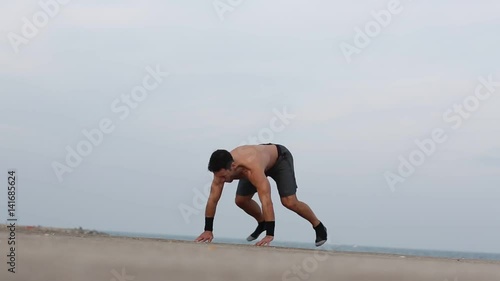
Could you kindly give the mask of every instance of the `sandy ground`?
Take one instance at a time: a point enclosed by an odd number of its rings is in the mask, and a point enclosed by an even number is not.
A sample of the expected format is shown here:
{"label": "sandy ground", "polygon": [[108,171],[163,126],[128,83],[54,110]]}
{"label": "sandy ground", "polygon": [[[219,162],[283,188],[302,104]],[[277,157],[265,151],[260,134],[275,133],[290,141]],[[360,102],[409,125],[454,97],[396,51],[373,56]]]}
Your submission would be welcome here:
{"label": "sandy ground", "polygon": [[279,248],[216,244],[200,244],[187,242],[153,239],[113,237],[104,235],[84,235],[66,232],[34,231],[21,231],[16,234],[16,274],[8,272],[7,256],[8,252],[7,239],[8,233],[3,226],[0,235],[0,281],[98,281],[201,280],[233,281],[244,280],[295,280],[364,280],[369,281],[386,280],[411,281],[415,280],[460,281],[500,280],[500,262],[404,257],[389,255],[343,253]]}

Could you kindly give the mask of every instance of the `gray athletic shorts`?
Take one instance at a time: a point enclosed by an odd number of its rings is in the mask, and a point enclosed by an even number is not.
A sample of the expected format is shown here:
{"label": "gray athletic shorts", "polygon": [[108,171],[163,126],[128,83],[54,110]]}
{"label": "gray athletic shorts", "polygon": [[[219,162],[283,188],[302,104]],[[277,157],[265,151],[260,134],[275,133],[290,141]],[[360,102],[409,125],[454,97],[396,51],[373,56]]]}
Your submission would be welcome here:
{"label": "gray athletic shorts", "polygon": [[[289,150],[285,146],[277,144],[262,144],[265,145],[276,145],[278,152],[278,158],[275,164],[272,168],[265,172],[266,176],[270,177],[276,182],[278,190],[280,197],[284,197],[296,194],[296,189],[298,188],[295,177],[293,161],[293,157]],[[256,188],[249,180],[245,179],[240,179],[237,188],[236,195],[247,196],[252,195],[257,192]]]}

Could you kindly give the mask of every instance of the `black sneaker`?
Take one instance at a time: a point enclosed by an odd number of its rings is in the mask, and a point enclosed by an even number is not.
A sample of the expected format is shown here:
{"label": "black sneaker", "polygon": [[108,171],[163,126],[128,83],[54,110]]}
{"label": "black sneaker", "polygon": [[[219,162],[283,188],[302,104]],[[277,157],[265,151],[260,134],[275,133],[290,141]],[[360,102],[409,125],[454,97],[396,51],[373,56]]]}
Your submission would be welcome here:
{"label": "black sneaker", "polygon": [[259,237],[262,232],[264,232],[265,228],[264,222],[260,222],[257,227],[255,231],[249,236],[248,236],[246,240],[250,242],[251,241],[255,240]]}
{"label": "black sneaker", "polygon": [[327,228],[320,222],[320,224],[313,229],[316,231],[316,237],[315,244],[317,248],[327,242]]}

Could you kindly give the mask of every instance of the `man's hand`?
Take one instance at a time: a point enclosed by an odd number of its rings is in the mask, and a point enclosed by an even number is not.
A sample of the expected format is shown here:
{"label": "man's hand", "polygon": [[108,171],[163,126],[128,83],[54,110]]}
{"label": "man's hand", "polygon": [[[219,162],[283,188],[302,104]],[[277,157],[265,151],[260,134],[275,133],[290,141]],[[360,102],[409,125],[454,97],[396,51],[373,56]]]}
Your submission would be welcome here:
{"label": "man's hand", "polygon": [[211,243],[211,242],[213,239],[213,235],[212,231],[205,231],[194,241],[199,242],[206,242]]}
{"label": "man's hand", "polygon": [[265,236],[262,240],[255,244],[257,246],[269,246],[271,241],[273,241],[274,237],[272,236]]}

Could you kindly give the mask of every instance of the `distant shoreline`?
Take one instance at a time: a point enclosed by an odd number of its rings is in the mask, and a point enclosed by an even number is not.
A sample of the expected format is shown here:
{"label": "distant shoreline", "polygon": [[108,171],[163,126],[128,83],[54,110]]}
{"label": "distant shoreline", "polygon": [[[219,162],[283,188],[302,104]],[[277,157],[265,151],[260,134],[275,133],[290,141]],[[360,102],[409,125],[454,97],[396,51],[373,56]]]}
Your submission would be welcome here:
{"label": "distant shoreline", "polygon": [[[81,236],[79,237],[88,236],[111,236],[108,233],[100,231],[84,229],[80,227],[78,228],[64,228],[52,227],[40,226],[20,225],[16,225],[16,233],[41,234],[58,235]],[[0,224],[0,232],[8,232],[7,224]]]}

